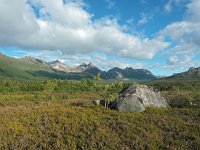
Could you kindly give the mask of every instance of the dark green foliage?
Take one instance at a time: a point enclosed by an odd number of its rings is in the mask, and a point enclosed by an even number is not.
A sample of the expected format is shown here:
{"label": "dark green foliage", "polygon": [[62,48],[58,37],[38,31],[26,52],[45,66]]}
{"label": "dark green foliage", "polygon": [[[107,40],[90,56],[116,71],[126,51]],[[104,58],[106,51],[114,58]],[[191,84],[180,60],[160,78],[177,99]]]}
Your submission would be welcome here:
{"label": "dark green foliage", "polygon": [[112,103],[117,98],[118,94],[126,85],[122,82],[114,82],[111,84],[104,85],[104,90],[102,94],[102,97],[110,103]]}
{"label": "dark green foliage", "polygon": [[156,89],[160,90],[164,95],[167,99],[170,106],[175,107],[200,107],[200,103],[199,99],[200,95],[200,84],[199,80],[193,80],[189,79],[191,80],[162,80],[147,82],[145,84],[152,86]]}

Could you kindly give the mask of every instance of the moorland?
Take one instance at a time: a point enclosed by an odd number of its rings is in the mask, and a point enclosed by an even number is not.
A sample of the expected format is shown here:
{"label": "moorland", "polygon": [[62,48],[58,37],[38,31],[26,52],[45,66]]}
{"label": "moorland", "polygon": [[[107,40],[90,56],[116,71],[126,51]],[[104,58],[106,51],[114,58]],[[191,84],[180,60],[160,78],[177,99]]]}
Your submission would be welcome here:
{"label": "moorland", "polygon": [[[170,79],[150,81],[107,81],[91,79],[84,79],[80,81],[64,80],[22,81],[7,79],[2,79],[0,83],[0,145],[1,149],[200,149],[200,83],[196,80],[180,80]],[[161,91],[162,95],[166,98],[170,106],[169,108],[148,108],[143,112],[121,112],[100,106],[96,106],[91,102],[95,99],[106,99],[110,102],[114,101],[119,91],[125,87],[136,83],[149,85]]]}

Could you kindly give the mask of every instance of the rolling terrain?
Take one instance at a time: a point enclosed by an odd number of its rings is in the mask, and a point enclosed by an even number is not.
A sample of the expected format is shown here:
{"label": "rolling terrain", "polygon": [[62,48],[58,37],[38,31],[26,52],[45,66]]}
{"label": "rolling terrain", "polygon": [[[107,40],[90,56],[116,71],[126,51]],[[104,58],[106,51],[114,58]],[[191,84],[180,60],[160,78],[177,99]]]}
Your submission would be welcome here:
{"label": "rolling terrain", "polygon": [[200,83],[195,81],[186,82],[164,81],[165,80],[147,82],[145,83],[161,91],[163,95],[167,100],[170,106],[169,108],[148,108],[143,112],[121,112],[94,105],[92,99],[102,99],[105,92],[104,84],[110,88],[108,97],[117,94],[126,84],[121,87],[121,83],[114,82],[107,85],[107,84],[90,80],[80,81],[57,80],[39,81],[22,81],[0,80],[0,149],[68,149],[72,150],[81,149],[125,149],[129,150],[138,149],[177,149],[181,150],[190,149],[198,150],[200,147],[200,89]]}

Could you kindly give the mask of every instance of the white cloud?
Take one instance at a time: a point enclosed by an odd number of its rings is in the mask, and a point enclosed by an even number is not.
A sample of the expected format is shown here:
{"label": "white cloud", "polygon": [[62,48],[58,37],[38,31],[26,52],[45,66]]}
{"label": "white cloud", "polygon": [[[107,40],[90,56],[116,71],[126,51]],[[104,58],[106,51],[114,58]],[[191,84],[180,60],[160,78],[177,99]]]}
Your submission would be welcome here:
{"label": "white cloud", "polygon": [[199,24],[200,20],[200,1],[198,0],[192,0],[192,2],[187,5],[187,13],[186,11],[187,18],[186,19],[192,22],[198,22]]}
{"label": "white cloud", "polygon": [[164,8],[166,12],[170,12],[172,9],[172,1],[170,0],[171,1],[167,1],[169,2],[165,4]]}
{"label": "white cloud", "polygon": [[[98,50],[104,53],[134,58],[149,59],[153,58],[156,52],[167,47],[168,43],[159,38],[151,39],[138,37],[125,31],[123,26],[119,25],[117,20],[106,17],[95,21],[92,19],[93,15],[84,10],[84,2],[80,1],[67,0],[64,4],[62,0],[29,0],[28,4],[26,0],[12,0],[12,2],[7,0],[0,0],[0,18],[1,22],[0,27],[0,46],[14,46],[26,49],[49,50],[56,51],[54,50],[59,50],[66,54],[87,54]],[[31,6],[39,7],[37,18],[34,14],[33,10],[31,10]]]}
{"label": "white cloud", "polygon": [[190,0],[169,0],[164,6],[164,10],[169,13],[170,12],[176,7],[179,7],[183,4],[189,1]]}
{"label": "white cloud", "polygon": [[149,21],[154,17],[150,14],[141,13],[140,15],[141,19],[138,21],[138,25],[143,25],[149,22]]}
{"label": "white cloud", "polygon": [[178,60],[177,56],[170,56],[168,62],[169,65],[173,65],[177,63],[178,61]]}
{"label": "white cloud", "polygon": [[179,57],[175,56],[173,56],[169,57],[167,64],[162,67],[165,69],[175,69],[173,70],[180,69],[185,69],[187,66],[187,68],[192,67],[199,67],[200,63],[200,61],[194,60],[196,61],[192,61],[192,57],[187,55],[186,55],[182,57],[177,58]]}
{"label": "white cloud", "polygon": [[[190,65],[197,66],[198,63],[199,65],[199,61],[196,61],[192,59],[196,57],[196,56],[200,54],[200,29],[199,31],[200,25],[200,1],[198,0],[191,0],[191,2],[187,5],[187,9],[185,13],[185,18],[181,21],[172,23],[167,26],[162,30],[159,33],[163,38],[168,37],[171,39],[173,44],[169,50],[165,53],[169,55],[169,60],[167,66],[167,68],[180,67],[189,67]],[[172,58],[176,58],[177,59],[172,59]]]}

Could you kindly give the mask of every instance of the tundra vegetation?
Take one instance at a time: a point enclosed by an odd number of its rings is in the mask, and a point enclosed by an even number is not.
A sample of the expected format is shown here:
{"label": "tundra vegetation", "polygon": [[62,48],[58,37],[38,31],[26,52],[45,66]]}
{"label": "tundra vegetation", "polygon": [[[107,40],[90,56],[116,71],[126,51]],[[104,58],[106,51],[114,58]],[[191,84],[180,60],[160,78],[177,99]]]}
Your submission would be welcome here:
{"label": "tundra vegetation", "polygon": [[119,112],[115,110],[111,110],[102,106],[95,106],[91,101],[95,99],[105,99],[112,103],[122,89],[127,86],[136,83],[134,82],[110,81],[105,81],[95,78],[91,80],[84,79],[80,81],[58,80],[35,81],[0,80],[0,149],[91,149],[180,149],[200,149],[200,82],[193,80],[184,81],[178,80],[161,80],[142,82],[159,90],[167,100],[171,107],[166,109],[160,108],[147,108],[144,112],[136,113]]}

